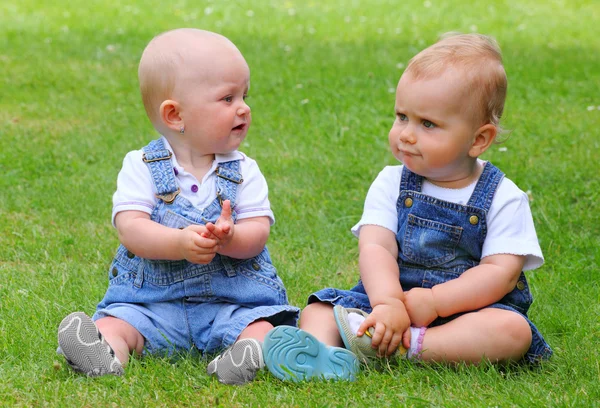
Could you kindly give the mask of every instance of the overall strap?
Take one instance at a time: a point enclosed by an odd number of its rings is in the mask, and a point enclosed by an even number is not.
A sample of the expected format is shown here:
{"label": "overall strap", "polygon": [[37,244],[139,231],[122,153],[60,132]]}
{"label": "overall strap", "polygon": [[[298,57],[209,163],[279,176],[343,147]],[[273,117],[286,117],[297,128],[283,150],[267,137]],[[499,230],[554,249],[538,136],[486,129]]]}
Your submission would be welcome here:
{"label": "overall strap", "polygon": [[224,200],[230,200],[232,210],[236,203],[236,198],[238,186],[244,181],[240,172],[239,173],[240,164],[240,160],[232,160],[234,161],[223,162],[219,164],[215,171],[217,178],[216,184],[217,188],[217,196],[221,205]]}
{"label": "overall strap", "polygon": [[172,152],[166,149],[162,139],[158,139],[149,143],[143,150],[142,160],[148,165],[154,185],[157,191],[156,197],[168,204],[172,203],[181,190],[180,190],[176,181],[171,160]]}
{"label": "overall strap", "polygon": [[482,173],[478,181],[467,205],[482,209],[487,212],[490,207],[497,188],[505,174],[490,162],[486,162]]}
{"label": "overall strap", "polygon": [[403,191],[412,191],[421,192],[422,188],[423,181],[423,177],[418,175],[410,170],[405,166],[403,166],[400,185],[400,193]]}

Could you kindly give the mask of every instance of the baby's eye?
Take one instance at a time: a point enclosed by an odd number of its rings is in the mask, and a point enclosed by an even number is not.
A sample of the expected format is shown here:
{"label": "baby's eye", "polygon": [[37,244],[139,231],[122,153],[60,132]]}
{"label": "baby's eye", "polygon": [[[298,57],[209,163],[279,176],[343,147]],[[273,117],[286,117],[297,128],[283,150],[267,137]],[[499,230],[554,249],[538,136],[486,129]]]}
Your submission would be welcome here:
{"label": "baby's eye", "polygon": [[401,113],[399,113],[398,112],[397,117],[400,121],[406,121],[408,120],[406,115]]}
{"label": "baby's eye", "polygon": [[424,127],[431,129],[436,127],[436,125],[430,121],[426,120],[425,120],[422,122]]}
{"label": "baby's eye", "polygon": [[244,100],[248,100],[246,99],[250,97],[249,96],[248,94],[244,94],[243,97]]}
{"label": "baby's eye", "polygon": [[223,98],[223,100],[227,102],[232,102],[233,100],[233,96],[230,95]]}

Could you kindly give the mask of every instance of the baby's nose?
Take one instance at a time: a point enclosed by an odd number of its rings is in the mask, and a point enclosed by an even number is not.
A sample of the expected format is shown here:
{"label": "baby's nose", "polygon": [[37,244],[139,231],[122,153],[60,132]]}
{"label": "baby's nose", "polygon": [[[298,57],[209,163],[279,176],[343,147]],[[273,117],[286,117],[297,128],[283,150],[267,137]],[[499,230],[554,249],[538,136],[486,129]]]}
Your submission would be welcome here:
{"label": "baby's nose", "polygon": [[238,108],[237,113],[238,116],[244,116],[250,113],[250,107],[246,104],[245,103],[242,107]]}
{"label": "baby's nose", "polygon": [[406,126],[403,130],[400,135],[400,139],[402,142],[409,143],[415,143],[415,138],[414,133],[410,126]]}

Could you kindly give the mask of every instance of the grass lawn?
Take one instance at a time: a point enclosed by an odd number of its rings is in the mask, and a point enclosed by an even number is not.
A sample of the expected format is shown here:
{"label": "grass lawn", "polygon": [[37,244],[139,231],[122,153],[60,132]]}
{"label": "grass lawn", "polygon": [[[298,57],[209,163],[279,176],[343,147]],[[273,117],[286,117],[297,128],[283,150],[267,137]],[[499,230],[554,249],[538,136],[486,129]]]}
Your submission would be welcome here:
{"label": "grass lawn", "polygon": [[[368,407],[391,406],[540,406],[580,407],[600,406],[600,293],[599,289],[600,241],[599,190],[600,128],[600,3],[595,0],[504,1],[280,0],[145,1],[11,0],[0,2],[0,400],[1,406],[193,406]],[[284,383],[263,372],[254,383],[243,387],[224,386],[205,374],[206,361],[191,357],[176,361],[153,358],[132,361],[125,376],[91,379],[70,372],[56,355],[56,329],[61,319],[72,310],[92,313],[106,288],[106,272],[119,240],[109,221],[116,178],[126,152],[140,148],[156,136],[146,118],[137,87],[137,64],[143,47],[156,33],[185,25],[212,30],[228,36],[244,54],[252,70],[251,104],[254,121],[242,150],[257,160],[269,183],[271,203],[277,218],[268,245],[292,303],[302,308],[309,294],[325,286],[350,287],[357,278],[357,242],[348,230],[361,217],[363,201],[370,183],[385,165],[396,163],[387,146],[387,133],[393,120],[394,88],[407,60],[446,31],[476,31],[495,36],[502,47],[509,80],[509,93],[503,125],[512,131],[507,142],[493,148],[485,155],[532,197],[531,205],[546,264],[528,275],[535,300],[529,314],[555,351],[553,358],[538,369],[486,366],[457,368],[421,366],[401,361],[399,366],[364,370],[355,383],[331,382]]]}

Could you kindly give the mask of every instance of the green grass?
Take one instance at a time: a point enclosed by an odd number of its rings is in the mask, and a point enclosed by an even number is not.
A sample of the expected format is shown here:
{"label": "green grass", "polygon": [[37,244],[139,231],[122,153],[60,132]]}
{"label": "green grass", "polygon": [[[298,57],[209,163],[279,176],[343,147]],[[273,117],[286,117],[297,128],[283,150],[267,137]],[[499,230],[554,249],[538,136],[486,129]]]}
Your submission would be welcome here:
{"label": "green grass", "polygon": [[[13,406],[418,406],[600,406],[600,293],[598,285],[600,234],[599,208],[600,42],[598,35],[600,4],[594,0],[513,1],[273,0],[138,2],[20,0],[0,3],[0,237],[0,405]],[[303,306],[309,293],[326,286],[350,287],[357,278],[356,241],[348,230],[360,217],[366,191],[381,167],[395,162],[387,147],[387,132],[393,119],[393,89],[407,60],[446,31],[478,31],[495,36],[502,47],[510,84],[504,126],[512,130],[504,151],[495,146],[485,155],[534,198],[530,202],[547,264],[528,275],[535,298],[530,315],[556,352],[552,359],[537,370],[489,366],[449,368],[402,363],[399,367],[363,371],[355,383],[283,383],[263,372],[254,383],[243,387],[225,387],[205,375],[206,361],[190,357],[175,362],[152,358],[133,361],[124,377],[91,379],[70,373],[55,354],[57,325],[65,314],[79,309],[91,314],[106,289],[106,271],[118,242],[110,222],[111,198],[124,154],[154,138],[137,90],[137,61],[146,42],[160,31],[183,26],[204,28],[226,34],[245,54],[252,71],[251,103],[254,123],[242,150],[257,160],[270,185],[270,197],[277,219],[268,245],[294,305]]]}

